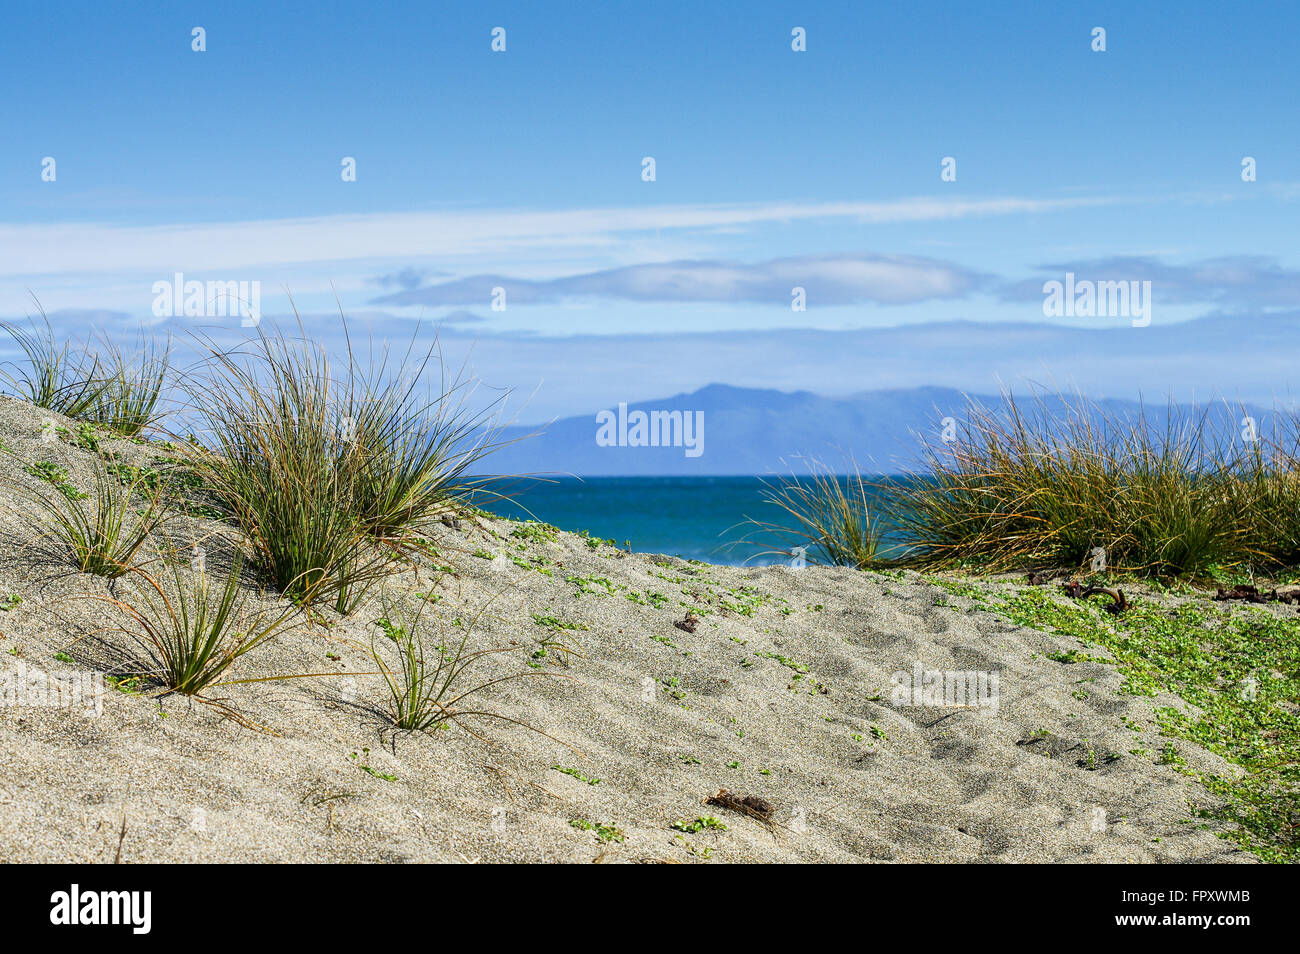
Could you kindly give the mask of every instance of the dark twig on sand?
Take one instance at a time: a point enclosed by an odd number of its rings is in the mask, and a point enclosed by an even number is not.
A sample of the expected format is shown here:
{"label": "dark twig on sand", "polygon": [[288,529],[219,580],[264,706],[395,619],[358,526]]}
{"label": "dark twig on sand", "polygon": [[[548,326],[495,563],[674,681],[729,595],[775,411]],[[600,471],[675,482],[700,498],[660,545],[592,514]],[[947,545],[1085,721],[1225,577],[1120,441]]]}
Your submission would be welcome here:
{"label": "dark twig on sand", "polygon": [[1114,602],[1104,607],[1106,611],[1116,615],[1120,614],[1128,609],[1128,603],[1122,590],[1115,588],[1105,587],[1092,584],[1085,586],[1076,581],[1069,581],[1061,584],[1063,591],[1070,597],[1074,599],[1082,599],[1095,594],[1109,595]]}

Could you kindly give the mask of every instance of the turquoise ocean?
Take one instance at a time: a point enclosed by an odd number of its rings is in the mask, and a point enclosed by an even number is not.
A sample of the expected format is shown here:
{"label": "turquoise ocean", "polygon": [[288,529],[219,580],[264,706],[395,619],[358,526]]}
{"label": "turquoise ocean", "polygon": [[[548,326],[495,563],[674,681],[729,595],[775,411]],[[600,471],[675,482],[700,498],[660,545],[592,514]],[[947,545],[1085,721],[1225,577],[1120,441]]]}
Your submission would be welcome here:
{"label": "turquoise ocean", "polygon": [[[747,516],[772,523],[783,523],[781,511],[761,497],[764,485],[760,477],[728,476],[724,477],[598,477],[516,481],[501,489],[511,499],[479,502],[485,510],[516,519],[537,519],[571,532],[586,531],[597,537],[615,540],[619,547],[629,544],[633,552],[666,554],[713,563],[763,565],[785,559],[761,552],[779,541],[769,536],[762,542],[745,542],[744,537],[755,535],[753,526],[744,526]],[[791,536],[788,545],[799,542]]]}

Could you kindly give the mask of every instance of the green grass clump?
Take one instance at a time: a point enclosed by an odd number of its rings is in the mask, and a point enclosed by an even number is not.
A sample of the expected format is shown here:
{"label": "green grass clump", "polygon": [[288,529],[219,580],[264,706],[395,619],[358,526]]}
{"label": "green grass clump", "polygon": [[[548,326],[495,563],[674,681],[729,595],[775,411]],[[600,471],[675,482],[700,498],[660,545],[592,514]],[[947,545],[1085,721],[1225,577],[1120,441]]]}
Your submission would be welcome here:
{"label": "green grass clump", "polygon": [[763,481],[762,499],[782,514],[775,522],[746,517],[746,523],[754,529],[745,542],[780,541],[762,551],[763,555],[776,555],[791,558],[801,555],[809,562],[866,569],[881,563],[883,552],[881,527],[875,516],[869,484],[851,458],[846,458],[844,476],[819,460],[811,458],[806,461],[809,472],[807,476],[792,475],[775,481]]}
{"label": "green grass clump", "polygon": [[80,571],[114,579],[122,576],[132,569],[141,550],[167,517],[168,498],[157,490],[146,487],[139,480],[124,484],[111,476],[101,461],[96,463],[93,493],[82,492],[66,482],[66,472],[59,468],[28,467],[26,472],[39,474],[44,483],[33,486],[15,482],[14,490],[32,505],[28,516],[38,529],[38,541],[50,545]]}
{"label": "green grass clump", "polygon": [[195,695],[216,684],[237,659],[265,643],[289,621],[294,611],[249,611],[248,598],[239,592],[243,558],[237,554],[223,583],[217,584],[206,572],[190,573],[187,560],[177,559],[163,561],[172,572],[163,580],[135,569],[144,584],[140,597],[94,597],[114,606],[126,615],[130,623],[113,631],[127,633],[143,657],[145,665],[139,674],[159,681],[167,691]]}
{"label": "green grass clump", "polygon": [[0,322],[0,326],[17,344],[26,358],[25,366],[9,364],[0,373],[21,398],[35,405],[78,420],[95,406],[106,386],[106,377],[100,361],[85,344],[77,346],[70,340],[57,341],[47,316],[37,302],[41,325],[29,319],[30,328],[26,328],[7,322]]}
{"label": "green grass clump", "polygon": [[[476,411],[472,407],[473,382],[462,375],[450,375],[439,358],[436,339],[422,354],[414,352],[415,338],[394,367],[386,350],[363,366],[356,355],[349,351],[348,384],[341,402],[344,420],[355,439],[354,504],[368,533],[382,540],[400,540],[441,514],[468,503],[486,489],[487,479],[470,475],[476,464],[498,448],[496,425],[490,418],[499,398]],[[438,384],[428,389],[422,384],[437,366]]]}
{"label": "green grass clump", "polygon": [[422,356],[409,350],[394,363],[385,349],[364,363],[349,344],[346,361],[336,370],[320,347],[304,336],[295,338],[264,323],[243,348],[227,352],[209,343],[209,374],[191,385],[193,408],[206,424],[207,448],[191,448],[191,465],[244,531],[256,553],[259,566],[288,597],[307,603],[332,596],[339,611],[348,611],[372,584],[392,571],[391,558],[396,549],[412,544],[432,517],[480,488],[480,479],[467,476],[468,469],[494,448],[484,416],[464,410],[465,382],[459,379],[423,391],[421,383],[436,356],[436,340]]}
{"label": "green grass clump", "polygon": [[1276,413],[1270,429],[1239,441],[1231,424],[1239,416],[1225,406],[1223,416],[1169,405],[1160,424],[1144,411],[1133,417],[1112,413],[1081,398],[1035,396],[1031,402],[1018,402],[1008,393],[995,408],[970,400],[944,442],[923,445],[923,465],[908,477],[865,480],[850,457],[839,475],[815,459],[808,462],[810,474],[768,483],[761,496],[780,513],[775,520],[745,520],[758,533],[739,542],[778,541],[762,554],[866,569],[891,563],[933,568],[1002,571],[1031,567],[1088,568],[1104,555],[1104,571],[1153,578],[1225,579],[1250,574],[1251,568],[1280,573],[1300,566],[1300,414]]}
{"label": "green grass clump", "polygon": [[508,648],[468,649],[468,641],[481,613],[467,624],[459,627],[459,639],[449,638],[445,627],[439,619],[439,640],[436,646],[428,645],[421,617],[429,603],[422,601],[414,611],[403,612],[396,607],[386,606],[384,615],[376,624],[393,645],[392,652],[370,640],[370,653],[388,690],[388,703],[385,713],[395,727],[408,732],[435,730],[451,722],[457,723],[476,718],[491,718],[530,728],[525,723],[494,711],[462,705],[465,701],[502,682],[540,674],[531,672],[516,672],[465,685],[462,678],[470,668],[487,657],[512,651]]}
{"label": "green grass clump", "polygon": [[161,398],[170,370],[170,340],[161,347],[153,337],[141,335],[140,349],[133,354],[126,353],[104,336],[102,347],[105,357],[101,359],[102,383],[92,404],[78,417],[90,423],[104,427],[122,436],[133,437],[155,424],[162,417]]}
{"label": "green grass clump", "polygon": [[33,404],[76,420],[106,427],[123,436],[133,437],[162,418],[161,401],[170,370],[170,343],[160,347],[152,336],[142,333],[140,349],[134,353],[125,352],[104,333],[96,348],[88,341],[57,340],[47,316],[37,303],[41,321],[30,320],[27,328],[1,321],[1,328],[17,343],[26,360],[23,365],[9,365],[7,370],[0,369],[0,373],[19,396]]}
{"label": "green grass clump", "polygon": [[1227,568],[1249,564],[1293,564],[1300,556],[1300,480],[1296,472],[1295,420],[1281,422],[1274,437],[1235,444],[1215,429],[1208,410],[1192,415],[1170,404],[1161,427],[1155,426],[1144,412],[1135,419],[1114,415],[1081,399],[1059,399],[1062,410],[1053,412],[1041,396],[1027,409],[1006,394],[999,408],[969,402],[952,442],[925,448],[926,466],[914,479],[880,484],[887,501],[887,518],[909,542],[908,561],[925,566],[1003,570],[1035,566],[1087,567],[1098,547],[1105,551],[1107,571],[1147,576],[1206,578]]}

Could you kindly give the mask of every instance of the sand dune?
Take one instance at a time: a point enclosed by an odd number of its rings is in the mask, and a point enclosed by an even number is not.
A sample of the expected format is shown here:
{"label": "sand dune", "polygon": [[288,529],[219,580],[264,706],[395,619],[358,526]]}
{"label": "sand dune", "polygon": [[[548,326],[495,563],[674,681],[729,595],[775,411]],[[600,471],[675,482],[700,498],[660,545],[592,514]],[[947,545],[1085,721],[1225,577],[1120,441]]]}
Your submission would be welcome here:
{"label": "sand dune", "polygon": [[[179,697],[107,691],[99,714],[57,706],[0,707],[0,861],[160,861],[957,862],[1253,862],[1209,827],[1187,824],[1194,808],[1215,802],[1195,781],[1141,752],[1161,749],[1152,707],[1181,701],[1119,694],[1120,675],[1103,661],[1062,665],[1048,655],[1080,648],[1071,639],[1013,625],[913,573],[877,574],[838,569],[726,568],[622,552],[566,532],[549,536],[511,522],[467,517],[441,531],[439,550],[388,582],[383,599],[412,607],[427,593],[426,617],[454,626],[484,610],[470,645],[512,649],[484,660],[480,678],[519,672],[544,675],[496,684],[472,702],[545,732],[490,718],[428,734],[393,734],[382,718],[384,689],[364,651],[383,612],[378,592],[350,617],[324,610],[238,662],[231,679],[322,672],[313,678],[229,685],[209,694],[266,731],[247,728],[218,708]],[[86,595],[129,597],[135,585],[70,572],[39,547],[11,482],[32,479],[6,454],[0,460],[0,597],[22,597],[0,616],[0,672],[121,670],[127,645],[109,606]],[[0,437],[12,453],[65,466],[72,485],[89,485],[91,454],[41,432],[47,412],[0,400]],[[970,706],[893,704],[891,677],[921,669],[997,674],[997,697],[966,699]],[[211,572],[227,565],[234,542],[212,521],[179,517],[170,530],[177,540],[202,539]],[[702,802],[722,789],[759,798],[772,810],[767,820]],[[149,466],[161,449],[116,440],[105,445],[125,461]],[[1236,771],[1212,753],[1183,744],[1189,768],[1221,773]],[[277,603],[249,580],[247,591],[267,606]],[[575,650],[537,652],[549,637]],[[690,612],[699,619],[692,632],[674,625]],[[690,823],[715,817],[726,829]]]}

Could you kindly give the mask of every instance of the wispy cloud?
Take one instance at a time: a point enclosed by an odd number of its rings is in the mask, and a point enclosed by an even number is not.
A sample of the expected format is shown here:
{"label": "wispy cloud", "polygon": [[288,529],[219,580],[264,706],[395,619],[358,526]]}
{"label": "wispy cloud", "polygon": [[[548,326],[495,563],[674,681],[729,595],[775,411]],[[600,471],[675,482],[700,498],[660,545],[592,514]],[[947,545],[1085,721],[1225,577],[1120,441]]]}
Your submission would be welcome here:
{"label": "wispy cloud", "polygon": [[950,220],[974,217],[1048,213],[1120,201],[1106,198],[1034,199],[1030,198],[943,199],[922,197],[881,202],[771,203],[736,205],[703,204],[555,210],[512,209],[395,213],[249,221],[141,226],[91,224],[0,224],[0,275],[35,276],[63,273],[94,273],[133,269],[223,269],[353,261],[410,261],[430,257],[453,262],[477,255],[614,249],[631,235],[680,230],[701,231],[831,219],[871,224]]}
{"label": "wispy cloud", "polygon": [[444,315],[435,317],[431,319],[434,325],[450,325],[482,324],[488,321],[486,317],[464,309],[456,309]]}
{"label": "wispy cloud", "polygon": [[447,274],[427,269],[420,269],[408,267],[397,271],[374,276],[371,280],[372,283],[383,288],[399,288],[407,291],[421,286],[425,280],[431,277],[437,277]]}
{"label": "wispy cloud", "polygon": [[870,302],[896,304],[963,297],[984,283],[986,277],[951,263],[915,256],[847,254],[782,258],[751,264],[714,261],[679,261],[638,265],[538,281],[495,275],[480,275],[397,292],[375,299],[372,304],[399,305],[464,305],[489,301],[494,287],[506,288],[510,302],[530,304],[586,297],[652,302],[790,302],[793,287],[803,288],[810,303],[836,305]]}
{"label": "wispy cloud", "polygon": [[1107,281],[1152,281],[1153,297],[1165,304],[1207,304],[1237,307],[1300,307],[1300,270],[1284,267],[1270,256],[1243,255],[1210,258],[1186,264],[1170,264],[1147,256],[1122,256],[1037,266],[1044,274],[1043,278],[1018,281],[1001,286],[999,294],[1003,301],[1041,300],[1043,280],[1058,279],[1067,272],[1075,273],[1076,280]]}

